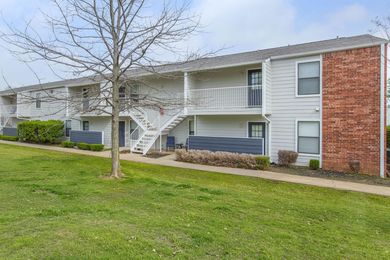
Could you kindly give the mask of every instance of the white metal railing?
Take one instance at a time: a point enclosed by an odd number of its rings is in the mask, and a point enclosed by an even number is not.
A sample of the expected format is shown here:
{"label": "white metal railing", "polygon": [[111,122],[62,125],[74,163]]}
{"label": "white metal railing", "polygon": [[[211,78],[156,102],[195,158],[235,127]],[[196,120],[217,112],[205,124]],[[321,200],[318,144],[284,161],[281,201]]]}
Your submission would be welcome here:
{"label": "white metal railing", "polygon": [[195,110],[219,110],[223,109],[246,108],[261,108],[262,104],[262,85],[253,85],[251,86],[225,87],[217,88],[197,89],[189,90],[189,105],[190,109]]}
{"label": "white metal railing", "polygon": [[135,129],[131,131],[130,138],[130,148],[132,152],[136,146],[138,141],[142,138],[146,131],[141,127],[138,125]]}
{"label": "white metal railing", "polygon": [[17,107],[16,105],[3,105],[1,106],[0,107],[2,116],[3,115],[11,116],[16,115]]}

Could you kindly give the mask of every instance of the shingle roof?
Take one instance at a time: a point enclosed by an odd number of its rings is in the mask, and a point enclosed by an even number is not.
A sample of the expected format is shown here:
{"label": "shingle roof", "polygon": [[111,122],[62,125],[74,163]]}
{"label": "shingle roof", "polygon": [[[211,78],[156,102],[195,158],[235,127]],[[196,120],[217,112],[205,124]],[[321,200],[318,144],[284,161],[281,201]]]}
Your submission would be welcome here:
{"label": "shingle roof", "polygon": [[[200,59],[184,63],[169,64],[156,67],[156,72],[161,73],[204,70],[216,68],[257,63],[260,63],[268,59],[273,59],[278,57],[310,54],[319,53],[325,53],[331,51],[356,48],[358,47],[379,45],[388,42],[387,40],[367,34],[349,37],[341,37],[333,39],[286,46],[274,48],[253,51],[226,55]],[[73,79],[47,83],[38,85],[34,85],[22,87],[11,90],[0,91],[0,95],[4,95],[16,92],[39,89],[46,89],[64,86],[86,85],[96,83],[96,80],[86,77],[83,78]],[[139,76],[151,73],[144,70],[137,69],[135,70],[129,71],[128,76]]]}

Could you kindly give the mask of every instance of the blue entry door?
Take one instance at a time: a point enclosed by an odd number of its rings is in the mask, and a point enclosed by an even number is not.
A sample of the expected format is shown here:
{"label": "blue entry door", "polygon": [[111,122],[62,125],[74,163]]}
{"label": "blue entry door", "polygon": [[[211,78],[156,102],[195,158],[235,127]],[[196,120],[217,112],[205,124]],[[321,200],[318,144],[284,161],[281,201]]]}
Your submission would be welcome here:
{"label": "blue entry door", "polygon": [[125,145],[125,132],[126,134],[125,125],[125,121],[120,121],[119,124],[119,145],[120,147],[124,147]]}

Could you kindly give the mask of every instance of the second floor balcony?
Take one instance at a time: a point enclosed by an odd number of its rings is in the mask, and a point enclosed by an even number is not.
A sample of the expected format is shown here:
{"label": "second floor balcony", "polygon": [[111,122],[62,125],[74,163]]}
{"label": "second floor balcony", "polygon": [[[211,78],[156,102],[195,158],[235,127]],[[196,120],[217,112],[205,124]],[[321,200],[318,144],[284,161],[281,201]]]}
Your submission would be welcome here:
{"label": "second floor balcony", "polygon": [[262,85],[252,85],[250,86],[245,86],[223,87],[199,89],[194,89],[189,91],[188,100],[188,114],[220,114],[253,113],[261,113],[263,98],[263,90]]}
{"label": "second floor balcony", "polygon": [[0,113],[4,116],[11,117],[15,117],[17,114],[17,106],[15,105],[3,105],[1,106],[0,107]]}

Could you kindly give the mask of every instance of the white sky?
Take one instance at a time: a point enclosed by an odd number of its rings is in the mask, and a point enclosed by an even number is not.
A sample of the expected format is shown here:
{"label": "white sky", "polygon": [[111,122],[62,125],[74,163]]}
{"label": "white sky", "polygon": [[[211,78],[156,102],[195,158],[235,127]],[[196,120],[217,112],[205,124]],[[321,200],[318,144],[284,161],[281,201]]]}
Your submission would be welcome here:
{"label": "white sky", "polygon": [[[201,15],[203,27],[202,32],[187,42],[181,44],[184,48],[193,49],[215,49],[225,48],[221,54],[260,49],[317,40],[368,33],[375,28],[371,21],[377,16],[390,15],[390,2],[383,0],[370,1],[366,0],[355,1],[351,0],[321,0],[315,1],[299,0],[194,0],[192,6],[193,11]],[[46,0],[0,0],[0,11],[3,20],[13,24],[18,25],[34,17],[33,26],[39,31],[42,19],[39,15],[39,9],[51,11]],[[9,54],[3,45],[0,57],[0,71],[13,87],[38,83],[34,75],[25,65]],[[34,69],[43,82],[59,79],[43,64],[33,64]],[[4,80],[0,80],[0,88],[5,88]]]}

